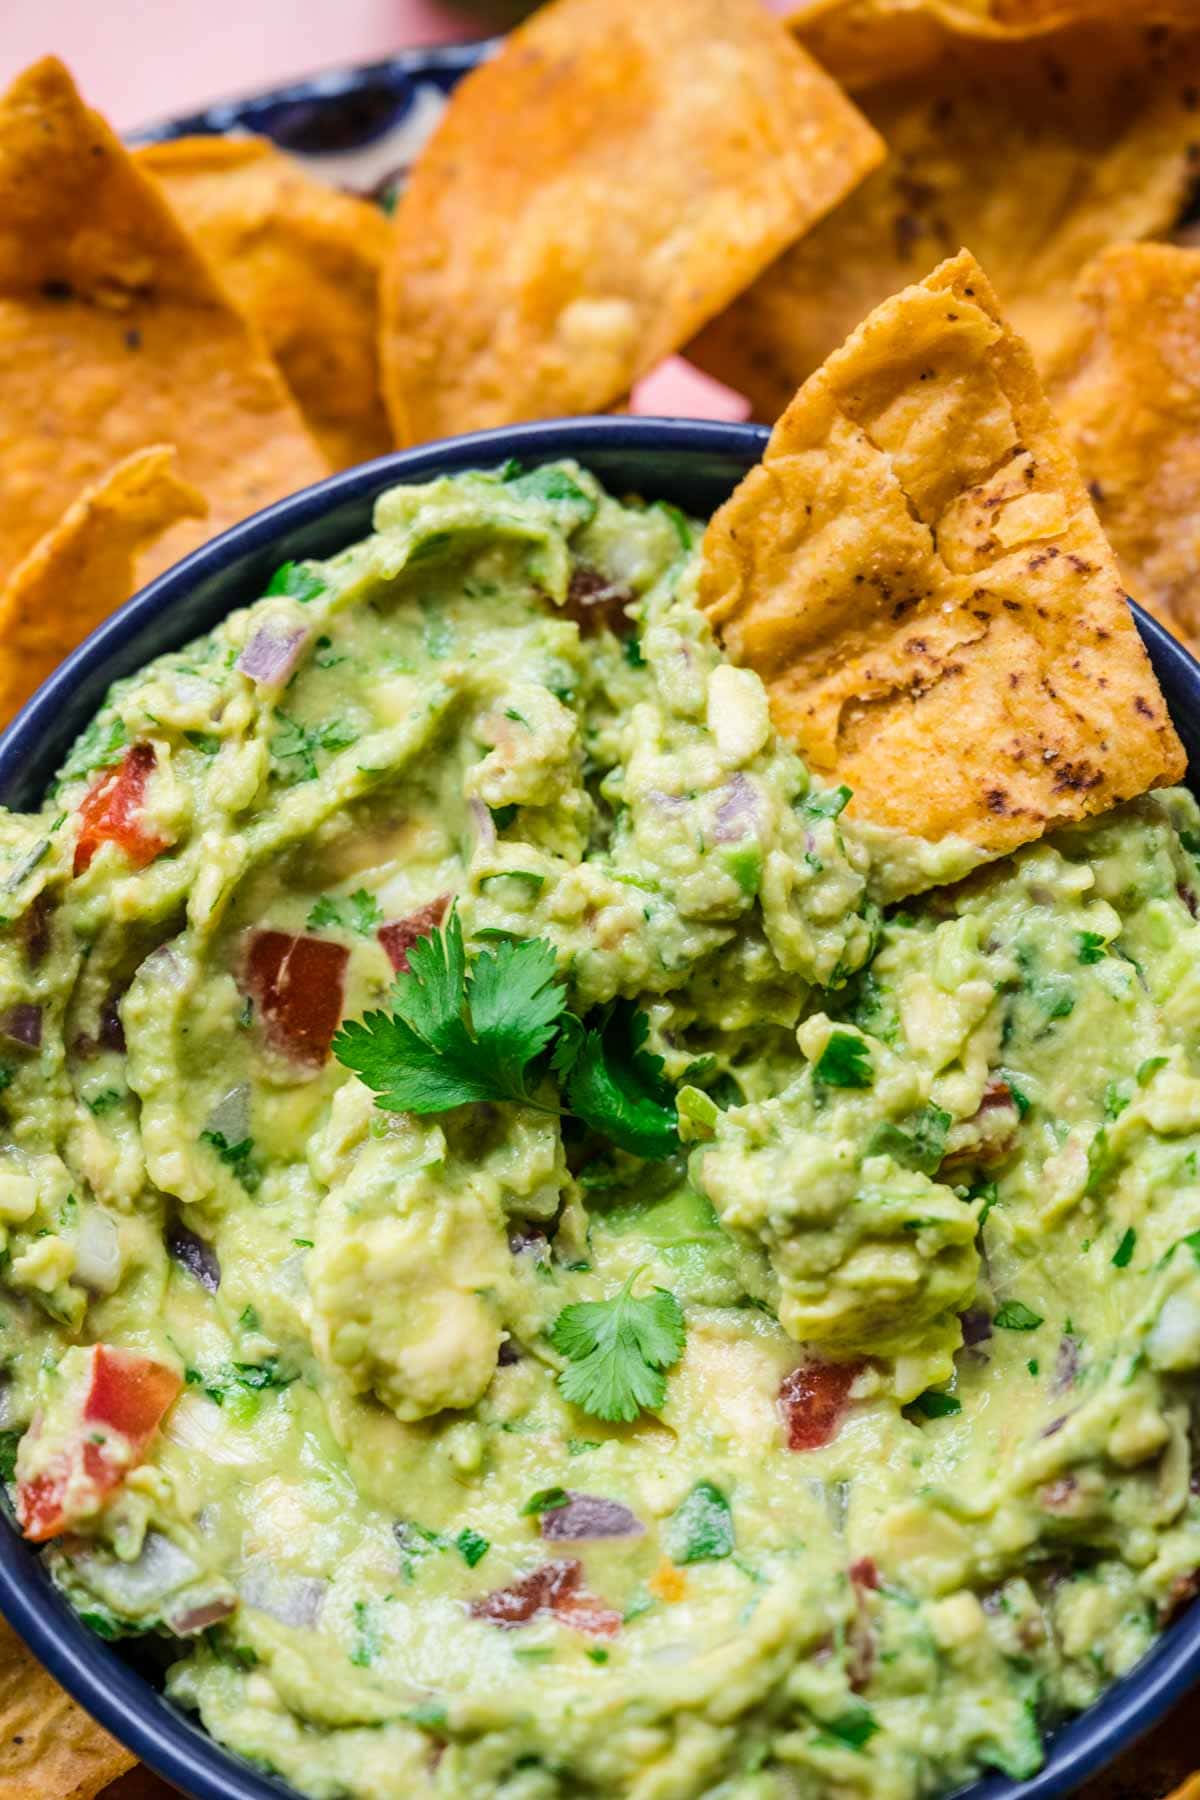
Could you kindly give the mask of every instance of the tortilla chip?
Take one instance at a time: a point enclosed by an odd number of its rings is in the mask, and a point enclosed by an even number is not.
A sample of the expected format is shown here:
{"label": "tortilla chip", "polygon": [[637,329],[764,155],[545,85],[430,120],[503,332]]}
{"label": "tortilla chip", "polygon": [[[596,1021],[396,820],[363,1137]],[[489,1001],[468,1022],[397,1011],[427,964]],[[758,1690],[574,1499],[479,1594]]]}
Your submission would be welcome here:
{"label": "tortilla chip", "polygon": [[955,834],[993,855],[1182,775],[1185,758],[1128,610],[1119,571],[1037,379],[1028,350],[1001,320],[989,284],[965,251],[879,308],[804,386],[775,428],[763,460],[715,516],[706,533],[700,597],[735,661],[755,667],[768,684],[775,721],[817,774],[850,785],[852,814],[936,841]]}
{"label": "tortilla chip", "polygon": [[1200,1800],[1200,1772],[1191,1777],[1169,1797],[1169,1800]]}
{"label": "tortilla chip", "polygon": [[1047,375],[1047,390],[1075,452],[1101,521],[1119,559],[1128,590],[1181,636],[1200,641],[1200,251],[1163,245],[1115,245],[1089,266],[1078,285],[1078,326]]}
{"label": "tortilla chip", "polygon": [[177,477],[174,447],[157,446],[134,453],[72,503],[56,527],[37,544],[0,589],[0,727],[10,718],[72,649],[137,589],[139,559],[150,544],[180,519],[204,517],[207,509],[201,494]]}
{"label": "tortilla chip", "polygon": [[1047,388],[1078,458],[1102,522],[1119,558],[1130,592],[1181,636],[1200,640],[1200,251],[1163,244],[1115,245],[1087,267],[1076,290],[1078,313],[1075,328],[1047,373]]}
{"label": "tortilla chip", "polygon": [[383,403],[378,364],[378,285],[390,236],[389,223],[378,207],[317,181],[265,139],[196,136],[149,146],[136,153],[135,162],[161,184],[172,207],[213,263],[236,300],[261,331],[310,428],[334,468],[346,467],[390,450],[393,441]]}
{"label": "tortilla chip", "polygon": [[678,0],[658,10],[640,0],[556,0],[508,38],[498,54],[459,84],[399,203],[384,290],[383,360],[388,407],[401,442],[530,418],[603,410],[703,324],[877,164],[883,148],[858,113],[757,0]]}
{"label": "tortilla chip", "polygon": [[166,442],[178,445],[181,476],[201,490],[210,506],[209,522],[184,519],[166,531],[140,573],[146,577],[254,510],[329,472],[258,336],[235,307],[148,177],[142,174],[102,120],[83,106],[62,63],[49,58],[22,75],[0,101],[0,572],[11,570],[84,489],[135,449]]}
{"label": "tortilla chip", "polygon": [[687,353],[705,369],[748,396],[758,417],[775,419],[795,390],[870,309],[965,241],[988,270],[1010,319],[1045,367],[1071,325],[1073,284],[1083,266],[1109,243],[1167,234],[1188,206],[1200,158],[1200,31],[1098,22],[1021,37],[1014,28],[963,26],[963,9],[922,4],[898,14],[878,1],[826,16],[810,37],[829,53],[831,73],[867,83],[855,97],[889,144],[888,162],[702,333]]}
{"label": "tortilla chip", "polygon": [[7,1625],[0,1620],[0,1800],[93,1800],[108,1784],[134,1765],[135,1759],[104,1731],[60,1689]]}

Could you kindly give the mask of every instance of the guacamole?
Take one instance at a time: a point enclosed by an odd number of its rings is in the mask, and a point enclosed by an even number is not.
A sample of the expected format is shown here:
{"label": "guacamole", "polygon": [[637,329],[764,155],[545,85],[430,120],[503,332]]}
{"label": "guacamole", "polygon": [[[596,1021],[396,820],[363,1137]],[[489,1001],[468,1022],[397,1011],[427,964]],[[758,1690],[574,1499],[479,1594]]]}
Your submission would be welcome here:
{"label": "guacamole", "polygon": [[1193,1589],[1200,1556],[1196,1402],[1200,1349],[1200,814],[1188,793],[1162,792],[986,867],[967,844],[927,845],[861,827],[774,734],[759,678],[724,661],[694,600],[701,528],[670,505],[612,499],[578,466],[508,467],[384,494],[371,536],[324,563],[285,564],[253,606],[114,687],[35,816],[0,815],[0,1284],[4,1473],[19,1523],[95,1631],[159,1639],[169,1693],[224,1743],[319,1800],[547,1800],[627,1794],[641,1800],[914,1800],[988,1772],[1034,1773],[1046,1731],[1132,1667]]}

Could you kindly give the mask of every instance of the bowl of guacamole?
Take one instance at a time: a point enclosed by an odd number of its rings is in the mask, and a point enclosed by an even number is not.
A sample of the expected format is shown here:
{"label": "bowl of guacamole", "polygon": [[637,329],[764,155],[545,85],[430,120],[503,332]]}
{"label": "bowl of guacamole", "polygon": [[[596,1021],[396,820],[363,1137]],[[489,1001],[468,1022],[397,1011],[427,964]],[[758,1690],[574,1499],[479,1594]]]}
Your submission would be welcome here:
{"label": "bowl of guacamole", "polygon": [[[1157,792],[993,863],[860,828],[773,729],[759,678],[726,662],[695,600],[703,521],[762,451],[754,428],[605,419],[520,428],[383,459],[271,509],[161,577],[66,663],[0,743],[0,1244],[1,1606],[61,1681],[149,1762],[195,1795],[541,1800],[624,1793],[642,1800],[910,1800],[954,1790],[1065,1794],[1176,1698],[1200,1665],[1197,1373],[1200,1368],[1200,809],[1187,789]],[[1143,620],[1156,671],[1186,739],[1200,674],[1180,646]]]}

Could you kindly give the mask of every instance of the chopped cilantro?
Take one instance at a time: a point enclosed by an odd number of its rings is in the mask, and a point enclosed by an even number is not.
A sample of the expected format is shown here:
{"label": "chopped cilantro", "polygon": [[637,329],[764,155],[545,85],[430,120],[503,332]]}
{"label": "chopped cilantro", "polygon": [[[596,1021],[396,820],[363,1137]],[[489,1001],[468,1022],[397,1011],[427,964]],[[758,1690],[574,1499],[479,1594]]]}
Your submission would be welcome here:
{"label": "chopped cilantro", "polygon": [[824,1722],[824,1731],[853,1750],[862,1750],[879,1729],[875,1715],[865,1706],[860,1705],[851,1708],[833,1720]]}
{"label": "chopped cilantro", "polygon": [[15,1480],[17,1452],[20,1440],[23,1434],[22,1429],[7,1429],[0,1432],[0,1481],[9,1485]]}
{"label": "chopped cilantro", "polygon": [[1103,934],[1083,929],[1078,934],[1079,943],[1078,960],[1081,964],[1093,964],[1102,960],[1106,954],[1107,940]]}
{"label": "chopped cilantro", "polygon": [[217,735],[196,730],[186,730],[183,734],[187,742],[205,756],[213,756],[220,752],[222,741]]}
{"label": "chopped cilantro", "polygon": [[285,595],[304,603],[310,602],[326,591],[326,583],[302,564],[290,561],[277,568],[268,583],[264,593],[268,596]]}
{"label": "chopped cilantro", "polygon": [[349,1654],[350,1663],[357,1667],[368,1667],[377,1659],[381,1646],[378,1630],[370,1605],[364,1601],[355,1601],[353,1605],[353,1617],[355,1632],[354,1642]]}
{"label": "chopped cilantro", "polygon": [[803,811],[814,817],[838,818],[852,797],[852,790],[843,784],[833,789],[812,789],[803,801]]}
{"label": "chopped cilantro", "polygon": [[1114,1267],[1121,1269],[1128,1267],[1132,1259],[1137,1244],[1137,1231],[1130,1226],[1125,1232],[1111,1260]]}
{"label": "chopped cilantro", "polygon": [[546,1512],[559,1510],[569,1504],[570,1495],[560,1486],[550,1486],[536,1491],[524,1504],[520,1509],[521,1516],[540,1516]]}
{"label": "chopped cilantro", "polygon": [[978,1225],[981,1229],[991,1211],[999,1202],[998,1187],[994,1180],[975,1184],[968,1191],[967,1197],[969,1201],[982,1200],[983,1204],[979,1216]]}
{"label": "chopped cilantro", "polygon": [[96,1116],[102,1116],[121,1104],[124,1094],[120,1090],[108,1088],[86,1101],[90,1111]]}
{"label": "chopped cilantro", "polygon": [[358,733],[345,721],[335,719],[311,726],[304,725],[281,712],[278,716],[281,725],[271,742],[271,755],[276,767],[293,762],[298,763],[298,771],[285,771],[293,781],[315,780],[318,775],[317,750],[336,751],[347,748],[357,741]]}
{"label": "chopped cilantro", "polygon": [[348,931],[364,937],[370,937],[382,922],[383,915],[375,897],[360,887],[348,897],[340,898],[328,895],[321,895],[310,910],[306,920],[307,929],[333,928]]}
{"label": "chopped cilantro", "polygon": [[1032,1102],[1020,1084],[1017,1078],[1009,1069],[1001,1068],[996,1072],[1008,1088],[1018,1114],[1022,1118],[1029,1112]]}
{"label": "chopped cilantro", "polygon": [[1148,1058],[1139,1064],[1136,1073],[1136,1079],[1138,1086],[1146,1086],[1158,1070],[1167,1065],[1168,1057],[1160,1055]]}
{"label": "chopped cilantro", "polygon": [[551,464],[514,476],[505,483],[510,491],[522,498],[537,499],[553,504],[569,506],[580,524],[588,523],[596,515],[597,503],[565,471]]}
{"label": "chopped cilantro", "polygon": [[702,1479],[692,1487],[668,1522],[666,1537],[668,1553],[673,1563],[679,1566],[705,1561],[722,1560],[732,1554],[735,1542],[732,1515],[728,1500],[722,1491],[708,1479]]}
{"label": "chopped cilantro", "polygon": [[867,1154],[889,1156],[901,1166],[931,1175],[937,1171],[945,1154],[946,1136],[953,1119],[950,1113],[931,1103],[923,1107],[910,1122],[907,1130],[888,1122],[881,1122],[872,1133],[866,1147]]}
{"label": "chopped cilantro", "polygon": [[225,1135],[218,1131],[205,1130],[201,1134],[201,1141],[210,1144],[223,1164],[228,1167],[247,1192],[254,1193],[261,1184],[261,1173],[253,1159],[253,1138],[247,1137],[231,1145]]}
{"label": "chopped cilantro", "polygon": [[928,1419],[934,1419],[956,1415],[962,1412],[961,1401],[952,1394],[930,1389],[919,1395],[911,1404],[910,1409]]}
{"label": "chopped cilantro", "polygon": [[862,1039],[846,1031],[835,1030],[831,1034],[813,1069],[814,1079],[823,1085],[841,1088],[865,1088],[872,1085],[873,1073],[868,1046]]}
{"label": "chopped cilantro", "polygon": [[626,661],[632,668],[638,668],[646,666],[646,661],[639,638],[631,635],[624,640],[623,647],[623,653]]}
{"label": "chopped cilantro", "polygon": [[76,741],[56,780],[56,789],[97,769],[111,767],[120,761],[128,742],[125,725],[120,718],[98,719],[92,722]]}
{"label": "chopped cilantro", "polygon": [[1036,1329],[1044,1322],[1042,1317],[1018,1300],[1009,1300],[1002,1304],[994,1316],[993,1323],[997,1328],[1016,1331],[1030,1331]]}
{"label": "chopped cilantro", "polygon": [[455,1546],[469,1567],[474,1568],[490,1550],[490,1540],[481,1534],[468,1527],[460,1530],[455,1539]]}
{"label": "chopped cilantro", "polygon": [[514,821],[518,812],[518,807],[514,802],[497,808],[490,809],[492,818],[498,831],[502,831],[508,828]]}
{"label": "chopped cilantro", "polygon": [[[590,1440],[571,1438],[567,1439],[567,1449],[569,1457],[574,1457],[584,1454],[601,1447],[599,1440]],[[1197,1234],[1198,1243],[1200,1243],[1200,1234]],[[1197,1259],[1200,1260],[1200,1252]]]}
{"label": "chopped cilantro", "polygon": [[665,1397],[665,1371],[681,1357],[687,1332],[681,1307],[673,1294],[661,1287],[641,1298],[631,1292],[639,1271],[635,1271],[616,1295],[607,1300],[576,1303],[560,1312],[548,1332],[553,1347],[570,1362],[557,1379],[564,1398],[594,1416],[612,1422],[632,1422],[642,1410],[660,1407]]}
{"label": "chopped cilantro", "polygon": [[257,1332],[260,1328],[259,1316],[255,1308],[251,1305],[247,1305],[240,1315],[238,1323],[245,1330],[251,1332]]}
{"label": "chopped cilantro", "polygon": [[605,1649],[601,1647],[593,1647],[586,1650],[586,1654],[591,1661],[599,1665],[605,1665],[609,1660],[609,1652]]}

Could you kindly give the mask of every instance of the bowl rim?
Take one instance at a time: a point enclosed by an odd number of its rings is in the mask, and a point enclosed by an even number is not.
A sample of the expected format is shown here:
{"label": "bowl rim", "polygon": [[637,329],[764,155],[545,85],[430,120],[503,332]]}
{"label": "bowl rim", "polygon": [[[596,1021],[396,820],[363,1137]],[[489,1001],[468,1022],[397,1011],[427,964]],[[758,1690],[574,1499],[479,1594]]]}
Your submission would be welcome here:
{"label": "bowl rim", "polygon": [[[148,624],[169,614],[198,586],[255,559],[260,567],[278,542],[351,502],[365,504],[391,486],[500,464],[510,456],[535,464],[572,455],[586,467],[592,454],[655,453],[669,463],[707,459],[749,467],[759,460],[769,432],[762,426],[715,421],[615,415],[534,422],[446,439],[376,458],[275,503],[201,547],[148,584],[71,652],[0,736],[0,804],[21,781],[23,769],[40,744],[62,732],[70,698],[87,678],[120,662]],[[109,1643],[92,1633],[53,1586],[36,1551],[19,1535],[6,1506],[0,1529],[0,1612],[67,1692],[146,1764],[195,1800],[303,1800],[282,1778],[260,1772],[169,1701]],[[1163,1630],[1140,1663],[1049,1737],[1044,1767],[1027,1781],[992,1775],[957,1792],[965,1800],[1060,1800],[1161,1720],[1200,1678],[1200,1607],[1199,1602]],[[1161,679],[1165,672],[1188,693],[1200,730],[1200,663],[1136,604],[1132,610]],[[245,602],[231,592],[228,611]]]}

